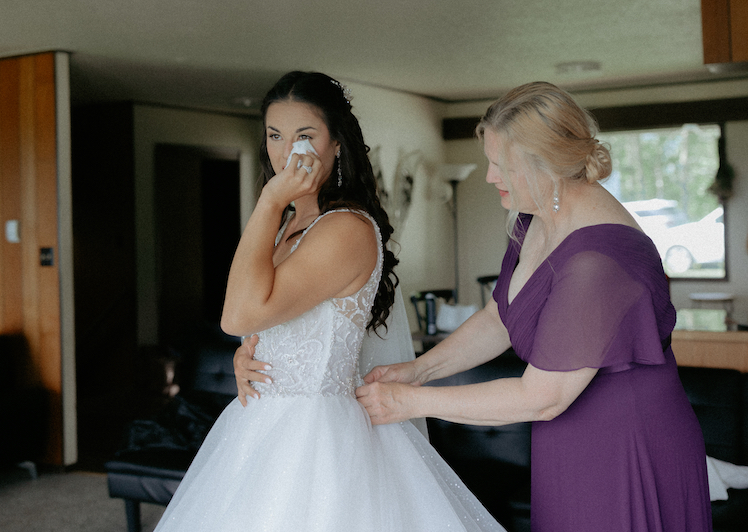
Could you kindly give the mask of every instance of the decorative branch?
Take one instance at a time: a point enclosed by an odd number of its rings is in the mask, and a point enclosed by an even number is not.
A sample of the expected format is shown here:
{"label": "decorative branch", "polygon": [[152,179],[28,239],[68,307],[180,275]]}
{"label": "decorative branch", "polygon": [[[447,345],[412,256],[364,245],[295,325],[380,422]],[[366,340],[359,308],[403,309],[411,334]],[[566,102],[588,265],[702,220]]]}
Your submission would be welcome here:
{"label": "decorative branch", "polygon": [[369,156],[378,186],[380,202],[385,209],[396,232],[402,231],[406,221],[413,199],[413,191],[415,183],[415,178],[423,159],[422,153],[418,150],[407,153],[401,152],[393,180],[391,192],[387,190],[384,180],[380,159],[380,147],[378,146],[371,150]]}
{"label": "decorative branch", "polygon": [[708,190],[719,198],[720,202],[724,203],[728,199],[733,195],[733,183],[735,174],[734,170],[727,160],[726,153],[726,147],[724,131],[724,127],[722,124],[721,128],[722,132],[718,142],[719,166],[714,181]]}

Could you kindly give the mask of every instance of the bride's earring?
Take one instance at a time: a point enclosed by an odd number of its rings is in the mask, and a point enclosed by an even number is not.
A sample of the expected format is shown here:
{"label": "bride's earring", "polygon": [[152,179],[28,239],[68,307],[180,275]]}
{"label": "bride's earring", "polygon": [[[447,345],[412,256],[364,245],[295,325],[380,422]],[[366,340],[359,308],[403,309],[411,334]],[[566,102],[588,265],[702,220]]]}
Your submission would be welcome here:
{"label": "bride's earring", "polygon": [[553,203],[553,209],[554,213],[558,213],[560,209],[559,189],[558,182],[554,182]]}
{"label": "bride's earring", "polygon": [[341,155],[341,151],[339,149],[336,155],[337,159],[337,163],[338,169],[337,168],[338,177],[337,184],[338,188],[342,187],[342,177],[341,158],[340,160]]}

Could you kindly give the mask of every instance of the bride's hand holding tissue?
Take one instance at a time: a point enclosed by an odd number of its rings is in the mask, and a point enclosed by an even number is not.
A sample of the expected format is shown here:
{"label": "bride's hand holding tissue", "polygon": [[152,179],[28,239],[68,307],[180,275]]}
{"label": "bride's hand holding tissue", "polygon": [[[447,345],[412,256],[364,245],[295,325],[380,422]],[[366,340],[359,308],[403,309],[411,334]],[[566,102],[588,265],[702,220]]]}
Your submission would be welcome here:
{"label": "bride's hand holding tissue", "polygon": [[259,201],[268,200],[272,201],[283,210],[291,203],[302,197],[317,194],[322,183],[330,174],[330,170],[320,158],[310,142],[306,139],[293,143],[291,152],[288,156],[285,167],[269,180],[267,184],[263,187]]}

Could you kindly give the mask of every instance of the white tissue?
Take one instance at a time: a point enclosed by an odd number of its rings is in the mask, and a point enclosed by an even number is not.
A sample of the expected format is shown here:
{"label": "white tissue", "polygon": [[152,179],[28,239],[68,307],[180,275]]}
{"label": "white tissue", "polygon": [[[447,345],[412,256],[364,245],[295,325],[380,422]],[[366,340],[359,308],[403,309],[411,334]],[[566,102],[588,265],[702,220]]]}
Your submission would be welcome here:
{"label": "white tissue", "polygon": [[707,456],[707,468],[711,500],[728,500],[728,488],[744,489],[748,488],[748,466],[741,466],[719,460],[713,457]]}
{"label": "white tissue", "polygon": [[722,480],[716,468],[712,457],[707,456],[707,464],[708,482],[711,501],[720,500],[728,500],[728,495],[727,488],[725,484]]}
{"label": "white tissue", "polygon": [[[292,150],[287,159],[286,166],[290,164],[293,154],[298,154],[302,155],[308,153],[312,153],[318,155],[316,151],[308,139],[305,139],[300,141],[294,142],[292,146]],[[301,167],[302,163],[299,160],[297,167]]]}

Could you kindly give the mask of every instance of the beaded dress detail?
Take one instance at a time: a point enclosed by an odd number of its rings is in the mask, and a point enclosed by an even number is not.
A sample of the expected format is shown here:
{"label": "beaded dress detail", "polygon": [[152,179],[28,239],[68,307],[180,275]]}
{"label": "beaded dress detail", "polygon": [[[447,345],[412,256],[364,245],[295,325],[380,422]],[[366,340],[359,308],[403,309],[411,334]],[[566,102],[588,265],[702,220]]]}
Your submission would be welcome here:
{"label": "beaded dress detail", "polygon": [[[255,358],[272,364],[272,384],[255,383],[260,399],[249,398],[246,408],[235,398],[215,422],[155,531],[202,532],[365,532],[504,531],[410,422],[372,427],[365,410],[355,399],[355,388],[362,383],[358,368],[358,358],[381,275],[383,255],[379,228],[367,214],[354,211],[370,220],[379,241],[378,262],[366,284],[351,297],[328,299],[296,318],[261,332]],[[322,217],[341,211],[331,211],[318,218],[302,234],[292,252]]]}
{"label": "beaded dress detail", "polygon": [[[260,340],[256,349],[256,358],[269,363],[274,369],[269,373],[274,381],[271,385],[258,383],[256,388],[262,397],[280,396],[313,395],[329,396],[338,395],[355,395],[355,388],[362,384],[358,371],[358,354],[361,348],[366,325],[371,317],[370,313],[381,277],[383,257],[381,247],[381,236],[378,228],[372,219],[364,213],[360,213],[370,220],[375,229],[380,247],[376,266],[366,284],[357,292],[349,297],[328,299],[302,315],[287,322],[258,333]],[[292,250],[296,249],[306,234],[323,217],[339,211],[329,211],[319,217],[304,231]]]}

